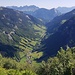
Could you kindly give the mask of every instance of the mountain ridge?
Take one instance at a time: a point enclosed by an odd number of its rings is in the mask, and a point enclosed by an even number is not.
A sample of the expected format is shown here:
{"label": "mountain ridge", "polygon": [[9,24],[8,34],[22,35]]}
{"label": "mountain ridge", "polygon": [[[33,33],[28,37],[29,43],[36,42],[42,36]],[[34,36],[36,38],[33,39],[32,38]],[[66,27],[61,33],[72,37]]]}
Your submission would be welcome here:
{"label": "mountain ridge", "polygon": [[71,7],[59,7],[56,9],[62,13],[62,14],[72,11],[74,8],[75,10],[75,6]]}
{"label": "mountain ridge", "polygon": [[[41,20],[41,21],[43,21],[44,23],[46,23],[50,21],[55,17],[62,14],[57,9],[53,8],[49,10],[49,9],[46,9],[46,8],[39,8],[35,6],[33,7],[34,10],[36,8],[36,10],[35,11],[32,10],[30,11],[28,10],[29,8],[27,10],[23,10],[23,12],[24,12],[31,15]],[[14,7],[12,7],[12,9],[14,9]],[[16,8],[16,10],[20,10]],[[20,9],[21,12],[22,10]],[[31,6],[28,6],[31,7]],[[8,7],[11,8],[11,7]],[[17,7],[20,8],[20,7]],[[34,7],[35,7],[35,8]],[[38,9],[37,8],[38,8]],[[28,11],[27,11],[28,10]]]}
{"label": "mountain ridge", "polygon": [[34,5],[26,6],[28,5],[25,6],[18,6],[20,7],[16,6],[7,6],[5,7],[10,8],[21,11],[35,11],[39,9],[40,8]]}
{"label": "mountain ridge", "polygon": [[[21,58],[24,57],[23,59],[27,57],[26,56],[27,52],[32,52],[32,50],[36,49],[37,46],[38,48],[38,44],[39,46],[42,39],[45,35],[46,29],[42,22],[34,17],[33,17],[30,15],[24,13],[20,11],[7,8],[3,7],[0,7],[0,53],[1,53],[3,57],[11,57],[16,60],[21,61]],[[34,60],[33,58],[32,60]]]}
{"label": "mountain ridge", "polygon": [[[48,33],[47,37],[48,36],[44,41],[42,41],[43,46],[42,49],[42,50],[44,53],[44,54],[39,60],[40,62],[43,58],[45,60],[49,58],[50,57],[51,57],[55,56],[60,49],[61,47],[65,49],[67,48],[67,46],[71,47],[75,47],[75,32],[74,34],[75,30],[75,16],[74,12],[75,14],[75,9],[70,12],[57,17],[51,21],[53,22],[48,25],[51,25],[47,28],[49,28]],[[64,18],[65,17],[67,18],[66,21],[65,21],[62,23],[61,23]],[[68,17],[66,17],[67,15]],[[53,25],[55,26],[52,26]],[[51,28],[53,29],[50,29]]]}

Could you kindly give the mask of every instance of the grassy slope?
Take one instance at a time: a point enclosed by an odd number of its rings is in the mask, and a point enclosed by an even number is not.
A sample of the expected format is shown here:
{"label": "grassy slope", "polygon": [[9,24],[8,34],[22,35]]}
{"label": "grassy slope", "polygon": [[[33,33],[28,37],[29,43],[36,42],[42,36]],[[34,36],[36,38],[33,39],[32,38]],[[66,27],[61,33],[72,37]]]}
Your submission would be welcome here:
{"label": "grassy slope", "polygon": [[[43,54],[43,52],[36,52],[38,51],[31,52],[36,49],[37,46],[38,48],[38,44],[39,46],[42,39],[45,35],[46,29],[44,26],[38,26],[34,25],[33,27],[36,32],[35,33],[36,37],[37,35],[40,36],[34,39],[32,37],[31,39],[24,37],[26,38],[22,37],[21,38],[21,39],[18,46],[19,46],[19,48],[23,51],[19,52],[21,60],[20,62],[23,63],[28,60],[29,57],[30,62],[31,60],[33,64],[36,64],[35,59],[39,59]],[[27,55],[28,55],[28,56],[27,57]]]}

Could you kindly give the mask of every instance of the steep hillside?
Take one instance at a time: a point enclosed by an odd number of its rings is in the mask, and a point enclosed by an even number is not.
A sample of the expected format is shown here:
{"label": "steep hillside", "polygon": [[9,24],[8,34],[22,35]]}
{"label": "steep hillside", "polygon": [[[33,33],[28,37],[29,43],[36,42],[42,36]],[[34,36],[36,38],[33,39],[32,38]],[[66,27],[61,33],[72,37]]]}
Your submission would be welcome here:
{"label": "steep hillside", "polygon": [[[54,28],[52,29],[57,29],[53,32],[54,31],[51,32],[50,30],[49,36],[41,43],[45,46],[42,47],[42,51],[44,52],[44,56],[40,58],[40,60],[44,58],[48,59],[45,57],[48,57],[56,55],[58,51],[60,48],[61,47],[66,48],[67,46],[72,47],[74,47],[75,45],[75,10],[72,11],[64,15],[57,17],[52,21],[54,23],[51,23],[55,26],[53,26]],[[62,23],[61,23],[63,19],[65,19],[66,17],[66,21]]]}
{"label": "steep hillside", "polygon": [[27,52],[32,52],[32,50],[40,44],[40,42],[44,36],[45,35],[46,29],[43,25],[41,21],[31,16],[19,11],[15,10],[2,7],[0,7],[0,53],[3,55],[1,56],[14,57],[15,60],[17,58],[19,60],[23,58],[24,57],[26,57]]}
{"label": "steep hillside", "polygon": [[75,10],[75,6],[71,7],[59,7],[56,9],[62,13],[62,14],[65,13],[72,11],[74,8]]}
{"label": "steep hillside", "polygon": [[31,12],[25,12],[29,14],[30,14],[35,17],[39,19],[45,23],[49,22],[50,21],[55,17],[61,14],[60,12],[59,12],[55,9],[54,8],[49,10],[44,8],[41,8],[35,11],[30,13]]}
{"label": "steep hillside", "polygon": [[75,10],[72,10],[72,11],[62,15],[56,17],[50,22],[46,25],[48,28],[48,32],[52,33],[56,31],[57,31],[58,28],[68,20],[72,17],[75,16]]}

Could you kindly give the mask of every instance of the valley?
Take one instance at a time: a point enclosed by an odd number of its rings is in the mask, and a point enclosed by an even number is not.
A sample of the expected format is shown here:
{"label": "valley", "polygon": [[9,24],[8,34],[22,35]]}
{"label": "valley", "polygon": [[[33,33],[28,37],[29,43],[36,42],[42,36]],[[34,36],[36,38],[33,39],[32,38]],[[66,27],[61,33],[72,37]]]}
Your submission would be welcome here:
{"label": "valley", "polygon": [[34,6],[28,6],[20,7],[14,6],[0,7],[0,74],[3,75],[74,75],[72,71],[72,69],[75,69],[75,9],[73,8],[66,8],[66,9],[62,7],[61,9],[64,9],[64,12],[59,9],[61,8],[53,8],[49,10],[50,9],[40,8],[39,7],[32,5]]}
{"label": "valley", "polygon": [[[0,31],[1,29],[0,36],[1,36],[0,39],[0,43],[3,43],[1,44],[2,48],[1,46],[0,49],[2,56],[6,56],[9,57],[7,56],[11,57],[10,56],[19,61],[23,60],[25,57],[26,59],[27,53],[33,52],[32,51],[37,49],[40,44],[41,41],[46,34],[46,28],[41,21],[29,15],[27,15],[21,12],[13,10],[14,9],[9,9],[1,7],[0,10],[1,8],[0,13],[1,11],[0,17],[1,15],[0,25],[3,25],[1,26],[0,27]],[[37,59],[38,57],[37,55],[39,55],[39,58],[41,57],[42,53],[43,52],[38,53],[38,54],[35,52],[30,54],[35,55]],[[6,49],[2,47],[4,47],[2,44],[7,45],[13,47],[13,48],[10,49],[8,46],[8,49],[4,50]],[[10,54],[11,52],[12,54],[13,49],[14,48],[15,51],[16,49],[15,54],[14,52],[12,57]],[[9,11],[9,13],[5,13],[7,12]],[[11,15],[8,14],[11,13]],[[25,61],[26,60],[22,61],[25,62]],[[32,57],[35,58],[34,56]],[[11,51],[8,51],[9,50]]]}

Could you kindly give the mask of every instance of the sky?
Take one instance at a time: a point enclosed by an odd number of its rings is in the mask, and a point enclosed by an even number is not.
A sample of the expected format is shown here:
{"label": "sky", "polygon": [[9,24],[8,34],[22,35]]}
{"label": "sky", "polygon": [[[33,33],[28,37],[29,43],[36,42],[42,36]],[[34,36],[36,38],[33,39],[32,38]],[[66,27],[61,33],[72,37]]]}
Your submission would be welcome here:
{"label": "sky", "polygon": [[52,8],[56,8],[60,6],[61,7],[70,7],[75,6],[75,0],[0,0],[0,6],[22,6],[29,5],[27,6],[31,5],[35,5],[41,8],[45,8],[49,9]]}

